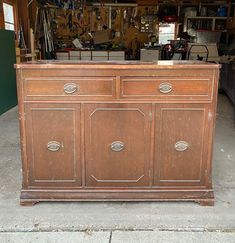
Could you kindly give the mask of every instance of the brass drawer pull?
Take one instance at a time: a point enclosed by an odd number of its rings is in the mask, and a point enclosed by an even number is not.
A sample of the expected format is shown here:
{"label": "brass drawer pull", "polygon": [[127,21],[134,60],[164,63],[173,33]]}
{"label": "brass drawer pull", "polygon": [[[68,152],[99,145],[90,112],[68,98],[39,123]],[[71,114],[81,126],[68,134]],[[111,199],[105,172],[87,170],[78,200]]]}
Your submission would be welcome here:
{"label": "brass drawer pull", "polygon": [[159,86],[159,91],[162,93],[166,94],[171,92],[172,90],[172,85],[168,83],[161,83]]}
{"label": "brass drawer pull", "polygon": [[174,148],[175,146],[175,148],[178,152],[182,152],[186,151],[189,147],[189,144],[187,142],[183,141],[178,141],[177,143],[176,141]]}
{"label": "brass drawer pull", "polygon": [[123,142],[119,141],[116,141],[112,143],[111,146],[111,150],[115,152],[121,152],[124,148],[125,147]]}
{"label": "brass drawer pull", "polygon": [[59,142],[55,141],[50,141],[49,143],[48,141],[47,148],[48,150],[52,152],[56,152],[57,151],[61,148],[61,144]]}
{"label": "brass drawer pull", "polygon": [[72,94],[79,90],[79,86],[73,83],[68,83],[64,85],[64,92],[67,94]]}

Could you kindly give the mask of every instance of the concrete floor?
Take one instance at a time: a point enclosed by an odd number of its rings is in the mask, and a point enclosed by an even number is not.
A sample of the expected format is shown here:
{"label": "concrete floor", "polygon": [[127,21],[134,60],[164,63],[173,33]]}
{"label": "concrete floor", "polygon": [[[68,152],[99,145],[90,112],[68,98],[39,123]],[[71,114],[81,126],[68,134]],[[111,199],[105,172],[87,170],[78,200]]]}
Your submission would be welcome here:
{"label": "concrete floor", "polygon": [[[0,238],[0,242],[58,242],[58,237],[66,239],[59,242],[141,242],[235,242],[235,128],[233,118],[233,109],[231,104],[225,96],[220,95],[219,99],[213,162],[213,181],[215,192],[216,202],[214,207],[202,207],[195,203],[187,202],[153,202],[143,203],[97,202],[45,203],[40,203],[32,207],[19,207],[19,193],[21,185],[21,167],[17,113],[17,107],[0,116]],[[61,233],[52,233],[56,231]]]}

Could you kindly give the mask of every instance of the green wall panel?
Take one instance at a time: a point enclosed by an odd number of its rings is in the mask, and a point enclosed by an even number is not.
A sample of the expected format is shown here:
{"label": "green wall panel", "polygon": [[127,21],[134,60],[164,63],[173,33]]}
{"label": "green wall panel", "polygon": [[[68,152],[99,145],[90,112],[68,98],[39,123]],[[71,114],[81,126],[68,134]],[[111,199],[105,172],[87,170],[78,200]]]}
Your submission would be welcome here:
{"label": "green wall panel", "polygon": [[14,67],[15,62],[16,64],[15,43],[15,34],[13,31],[3,30],[0,29],[0,114],[1,114],[13,107],[17,104],[16,85],[16,73]]}

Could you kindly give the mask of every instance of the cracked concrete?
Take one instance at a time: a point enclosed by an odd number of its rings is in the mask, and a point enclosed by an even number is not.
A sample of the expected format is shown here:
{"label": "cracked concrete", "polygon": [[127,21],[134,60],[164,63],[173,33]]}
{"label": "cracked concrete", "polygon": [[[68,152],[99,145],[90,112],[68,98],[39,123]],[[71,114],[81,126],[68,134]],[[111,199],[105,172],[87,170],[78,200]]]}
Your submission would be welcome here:
{"label": "cracked concrete", "polygon": [[[112,242],[147,242],[142,240],[145,234],[149,235],[150,242],[154,235],[159,238],[169,236],[169,240],[172,233],[176,235],[183,232],[193,241],[196,236],[192,233],[198,233],[199,240],[207,237],[216,237],[220,239],[228,237],[233,237],[235,243],[235,129],[233,117],[233,109],[231,104],[225,96],[219,94],[219,100],[213,161],[213,181],[215,192],[216,201],[214,207],[202,207],[195,203],[189,202],[93,202],[57,202],[49,203],[45,202],[37,204],[33,207],[21,207],[19,204],[19,193],[21,185],[21,167],[17,113],[17,107],[0,116],[0,235],[0,242],[4,242],[3,237],[11,242],[10,238],[24,231],[25,238],[29,232],[34,233],[36,237],[43,232],[51,233],[57,231],[64,233],[65,238],[68,232],[75,233],[74,237],[76,238],[78,233],[83,235],[87,232],[98,233],[97,240],[91,241],[88,238],[81,242],[99,242],[99,236],[103,243],[110,241],[109,237],[111,230],[113,233],[112,238]],[[212,242],[219,242],[214,238]],[[124,237],[120,236],[120,232],[123,233]],[[61,242],[71,242],[69,240]],[[199,235],[204,232],[203,236]],[[185,237],[181,234],[182,239]],[[35,239],[35,242],[40,242]],[[130,239],[126,241],[123,239]]]}

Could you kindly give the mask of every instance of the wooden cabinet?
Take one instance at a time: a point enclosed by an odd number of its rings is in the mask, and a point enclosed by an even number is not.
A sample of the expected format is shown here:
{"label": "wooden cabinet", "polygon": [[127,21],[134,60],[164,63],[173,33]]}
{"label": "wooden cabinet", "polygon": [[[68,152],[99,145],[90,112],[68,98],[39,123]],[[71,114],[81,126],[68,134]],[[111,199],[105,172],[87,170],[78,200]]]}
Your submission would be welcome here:
{"label": "wooden cabinet", "polygon": [[21,205],[30,205],[42,201],[67,201],[71,200],[84,201],[100,200],[139,201],[161,201],[165,200],[178,201],[195,201],[205,205],[213,205],[214,198],[211,180],[211,171],[212,151],[219,69],[220,65],[189,61],[176,61],[170,62],[160,61],[156,63],[135,62],[91,63],[76,62],[72,63],[50,62],[39,62],[16,65],[18,78],[17,82],[21,136],[22,165],[23,169],[23,181],[21,193]]}

